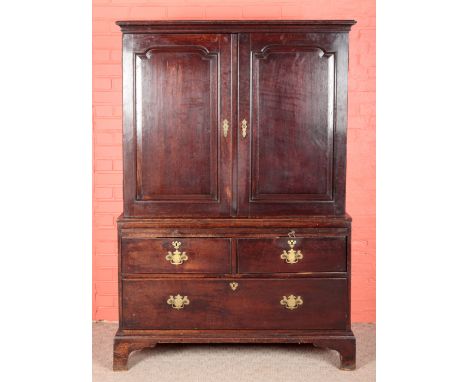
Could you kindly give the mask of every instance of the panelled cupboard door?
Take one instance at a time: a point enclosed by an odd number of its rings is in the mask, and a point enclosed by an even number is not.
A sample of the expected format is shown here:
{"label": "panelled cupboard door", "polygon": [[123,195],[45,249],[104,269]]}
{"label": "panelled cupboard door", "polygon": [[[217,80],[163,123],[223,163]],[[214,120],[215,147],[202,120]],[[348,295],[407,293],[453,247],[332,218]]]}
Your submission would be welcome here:
{"label": "panelled cupboard door", "polygon": [[229,216],[231,201],[232,157],[231,40],[231,34],[123,34],[124,168],[124,216]]}
{"label": "panelled cupboard door", "polygon": [[347,107],[348,33],[241,33],[239,37],[239,67],[238,164],[238,216],[329,214],[344,214]]}

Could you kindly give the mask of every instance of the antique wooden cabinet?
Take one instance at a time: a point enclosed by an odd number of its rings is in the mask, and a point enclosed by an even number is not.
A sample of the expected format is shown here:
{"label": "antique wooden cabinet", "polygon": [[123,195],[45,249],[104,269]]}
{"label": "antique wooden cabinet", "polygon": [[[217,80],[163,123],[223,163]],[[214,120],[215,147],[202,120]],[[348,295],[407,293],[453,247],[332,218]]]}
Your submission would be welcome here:
{"label": "antique wooden cabinet", "polygon": [[129,352],[161,343],[280,343],[310,343],[339,351],[342,369],[355,368],[355,340],[350,325],[350,247],[351,219],[345,213],[348,41],[348,33],[354,21],[125,21],[117,22],[123,33],[123,129],[124,211],[118,222],[119,248],[119,328],[114,341],[114,370],[126,369]]}

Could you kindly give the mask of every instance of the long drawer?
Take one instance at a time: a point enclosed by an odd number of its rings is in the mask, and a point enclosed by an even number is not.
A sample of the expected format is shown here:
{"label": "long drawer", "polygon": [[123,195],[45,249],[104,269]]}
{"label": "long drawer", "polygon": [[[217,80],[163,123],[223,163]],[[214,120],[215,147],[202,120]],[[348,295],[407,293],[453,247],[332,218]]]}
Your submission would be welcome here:
{"label": "long drawer", "polygon": [[142,239],[129,238],[122,238],[121,243],[122,273],[230,273],[231,269],[230,263],[231,249],[230,239],[220,238],[149,238]]}
{"label": "long drawer", "polygon": [[239,239],[237,246],[239,273],[277,273],[320,272],[346,272],[346,236],[341,237],[288,238],[266,239]]}
{"label": "long drawer", "polygon": [[332,329],[346,329],[348,305],[347,298],[347,278],[287,279],[176,279],[161,279],[126,279],[122,281],[122,315],[121,328],[126,329]]}

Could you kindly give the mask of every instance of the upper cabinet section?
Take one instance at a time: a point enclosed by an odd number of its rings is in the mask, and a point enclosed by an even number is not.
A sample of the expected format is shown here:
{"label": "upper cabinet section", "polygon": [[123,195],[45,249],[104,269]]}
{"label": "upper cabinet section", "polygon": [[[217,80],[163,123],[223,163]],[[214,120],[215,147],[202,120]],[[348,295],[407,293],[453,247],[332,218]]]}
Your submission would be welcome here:
{"label": "upper cabinet section", "polygon": [[347,122],[348,32],[354,21],[274,21],[244,22],[170,21],[166,22],[136,21],[118,22],[123,32],[124,170],[124,216],[189,217],[339,215],[345,214],[346,128]]}

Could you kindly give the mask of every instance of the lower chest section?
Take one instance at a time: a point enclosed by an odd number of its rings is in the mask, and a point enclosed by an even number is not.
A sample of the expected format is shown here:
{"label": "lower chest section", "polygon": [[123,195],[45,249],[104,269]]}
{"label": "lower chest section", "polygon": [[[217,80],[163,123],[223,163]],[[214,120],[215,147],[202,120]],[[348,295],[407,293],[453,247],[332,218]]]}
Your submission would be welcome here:
{"label": "lower chest section", "polygon": [[119,228],[120,254],[119,290],[120,328],[130,330],[225,330],[237,329],[266,330],[349,330],[349,291],[350,287],[349,270],[349,227],[303,227],[293,231],[285,227],[226,227],[209,229],[205,227],[127,227],[122,223]]}

